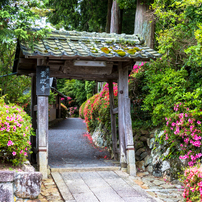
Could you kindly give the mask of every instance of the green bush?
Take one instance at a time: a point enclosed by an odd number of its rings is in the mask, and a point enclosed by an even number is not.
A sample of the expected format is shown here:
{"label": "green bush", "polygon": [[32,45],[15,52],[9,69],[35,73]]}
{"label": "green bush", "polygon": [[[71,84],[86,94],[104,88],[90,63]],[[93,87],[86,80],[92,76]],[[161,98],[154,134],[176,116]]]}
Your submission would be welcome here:
{"label": "green bush", "polygon": [[4,101],[3,97],[0,97],[0,129],[1,133],[0,138],[0,157],[1,159],[6,161],[10,161],[15,165],[17,165],[23,162],[26,158],[31,147],[30,138],[31,135],[34,135],[31,123],[31,117],[27,115],[25,111],[20,107],[13,104],[5,104]]}

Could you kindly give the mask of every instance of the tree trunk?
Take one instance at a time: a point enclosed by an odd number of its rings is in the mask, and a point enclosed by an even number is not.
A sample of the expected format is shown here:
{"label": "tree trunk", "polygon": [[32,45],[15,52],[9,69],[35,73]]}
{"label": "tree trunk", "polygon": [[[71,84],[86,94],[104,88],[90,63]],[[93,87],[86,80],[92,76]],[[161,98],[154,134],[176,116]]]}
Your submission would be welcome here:
{"label": "tree trunk", "polygon": [[108,0],[108,8],[107,17],[106,28],[106,32],[109,33],[110,33],[110,28],[111,20],[111,16],[112,2],[114,0]]}
{"label": "tree trunk", "polygon": [[123,14],[123,9],[119,9],[119,21],[118,34],[121,34],[122,32],[122,28]]}
{"label": "tree trunk", "polygon": [[147,4],[142,2],[141,0],[137,0],[136,14],[135,19],[134,34],[139,34],[145,40],[145,44],[149,47],[152,48],[154,48],[154,23],[152,20],[152,15]]}
{"label": "tree trunk", "polygon": [[111,12],[111,20],[110,33],[119,33],[119,22],[120,10],[118,4],[116,0],[114,0],[112,5]]}

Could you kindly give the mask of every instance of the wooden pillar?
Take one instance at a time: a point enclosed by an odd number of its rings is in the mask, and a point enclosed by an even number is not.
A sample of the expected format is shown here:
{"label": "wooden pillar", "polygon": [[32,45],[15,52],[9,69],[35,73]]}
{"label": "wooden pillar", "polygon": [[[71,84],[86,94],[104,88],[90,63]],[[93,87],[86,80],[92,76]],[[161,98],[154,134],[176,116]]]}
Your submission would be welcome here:
{"label": "wooden pillar", "polygon": [[128,174],[135,176],[136,176],[136,172],[135,157],[134,143],[133,138],[132,124],[131,117],[130,105],[131,105],[130,99],[131,98],[127,97],[125,99],[124,109],[125,127],[125,139],[126,145],[127,163],[127,170]]}
{"label": "wooden pillar", "polygon": [[37,74],[36,80],[37,104],[37,147],[38,153],[37,158],[37,162],[39,170],[43,175],[43,177],[45,180],[48,176],[48,125],[48,95],[50,94],[49,77],[49,67],[48,67],[44,65],[43,66],[37,61]]}
{"label": "wooden pillar", "polygon": [[111,125],[112,139],[112,143],[113,149],[114,159],[116,160],[118,159],[117,150],[117,139],[116,124],[116,116],[113,112],[114,106],[114,98],[113,85],[113,81],[109,80],[111,81],[108,81],[109,87],[110,105],[110,109],[111,119]]}
{"label": "wooden pillar", "polygon": [[61,98],[59,96],[58,101],[58,108],[59,114],[58,115],[60,119],[61,117]]}
{"label": "wooden pillar", "polygon": [[[32,122],[32,126],[34,130],[34,132],[36,132],[37,126],[37,121],[36,112],[34,108],[35,105],[37,105],[36,87],[36,74],[32,74],[31,89],[31,112]],[[30,140],[32,144],[32,152],[33,152],[30,157],[30,159],[33,164],[36,164],[36,136],[31,136],[31,139]]]}
{"label": "wooden pillar", "polygon": [[43,174],[43,178],[47,178],[48,160],[48,97],[46,96],[38,96],[37,99],[37,124],[38,128],[37,133],[37,138],[38,154],[37,158],[38,162],[37,162],[39,167],[39,171]]}
{"label": "wooden pillar", "polygon": [[132,125],[130,111],[130,98],[127,96],[129,95],[128,90],[128,67],[123,67],[121,63],[119,65],[119,82],[118,97],[119,101],[118,105],[119,115],[119,135],[121,147],[120,148],[120,158],[121,166],[124,167],[122,165],[126,164],[127,170],[127,172],[131,175],[135,176],[136,175],[135,156],[133,138]]}
{"label": "wooden pillar", "polygon": [[127,167],[126,152],[125,136],[124,125],[124,95],[128,92],[125,92],[125,88],[127,90],[126,86],[124,86],[124,67],[123,69],[122,64],[120,61],[118,68],[119,72],[118,87],[118,117],[119,135],[119,142],[120,160],[121,168],[125,168]]}

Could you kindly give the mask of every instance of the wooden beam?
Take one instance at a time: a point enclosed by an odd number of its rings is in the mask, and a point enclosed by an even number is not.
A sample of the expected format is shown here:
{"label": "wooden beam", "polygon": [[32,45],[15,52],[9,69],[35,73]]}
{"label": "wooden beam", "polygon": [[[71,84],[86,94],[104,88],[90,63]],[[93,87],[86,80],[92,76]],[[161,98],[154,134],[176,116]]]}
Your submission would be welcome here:
{"label": "wooden beam", "polygon": [[120,159],[120,163],[122,168],[126,168],[127,167],[126,152],[125,136],[124,125],[124,102],[125,86],[126,88],[124,81],[126,78],[123,77],[127,75],[125,73],[127,68],[124,69],[121,62],[120,64],[119,62],[119,66],[118,68],[119,72],[118,87],[118,117],[119,135],[119,141]]}
{"label": "wooden beam", "polygon": [[114,104],[114,98],[113,85],[113,81],[109,80],[111,81],[108,81],[109,86],[109,90],[110,104],[110,110],[111,120],[111,124],[112,140],[113,149],[114,159],[116,160],[118,159],[117,148],[117,138],[116,123],[116,116],[113,112]]}

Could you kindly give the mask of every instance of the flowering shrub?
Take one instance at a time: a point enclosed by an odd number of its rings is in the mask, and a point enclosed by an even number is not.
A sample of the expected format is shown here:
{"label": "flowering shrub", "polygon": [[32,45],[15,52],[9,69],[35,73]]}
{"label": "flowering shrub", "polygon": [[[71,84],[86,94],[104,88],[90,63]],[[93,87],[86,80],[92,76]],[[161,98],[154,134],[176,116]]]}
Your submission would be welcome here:
{"label": "flowering shrub", "polygon": [[31,119],[24,111],[21,107],[10,104],[8,105],[4,103],[4,100],[1,96],[0,101],[0,154],[0,158],[7,161],[11,161],[14,165],[17,165],[25,160],[31,147],[30,138],[31,135],[33,135],[33,132],[31,124]]}
{"label": "flowering shrub", "polygon": [[184,104],[180,103],[179,104],[175,104],[174,108],[174,112],[168,119],[166,116],[166,124],[164,134],[162,140],[161,138],[161,142],[167,142],[167,146],[171,149],[168,156],[173,157],[178,157],[181,159],[185,159],[188,161],[188,165],[191,166],[195,165],[197,161],[198,160],[202,157],[201,148],[202,141],[201,122],[201,117],[196,113],[192,112],[189,108],[184,106]]}
{"label": "flowering shrub", "polygon": [[[106,84],[103,89],[100,93],[95,95],[86,101],[80,108],[80,117],[84,116],[86,124],[87,124],[87,128],[89,132],[93,132],[97,126],[101,123],[108,131],[110,133],[111,130],[110,125],[110,114],[109,95],[109,91],[108,84]],[[117,104],[117,92],[118,94],[117,84],[114,84],[113,87],[115,100],[115,104]]]}
{"label": "flowering shrub", "polygon": [[198,202],[202,201],[202,167],[200,167],[196,166],[196,167],[187,168],[184,173],[183,179],[184,181],[184,188],[183,197],[184,197],[186,202]]}
{"label": "flowering shrub", "polygon": [[87,100],[80,106],[79,111],[79,115],[83,120],[84,118],[84,109],[87,102]]}

